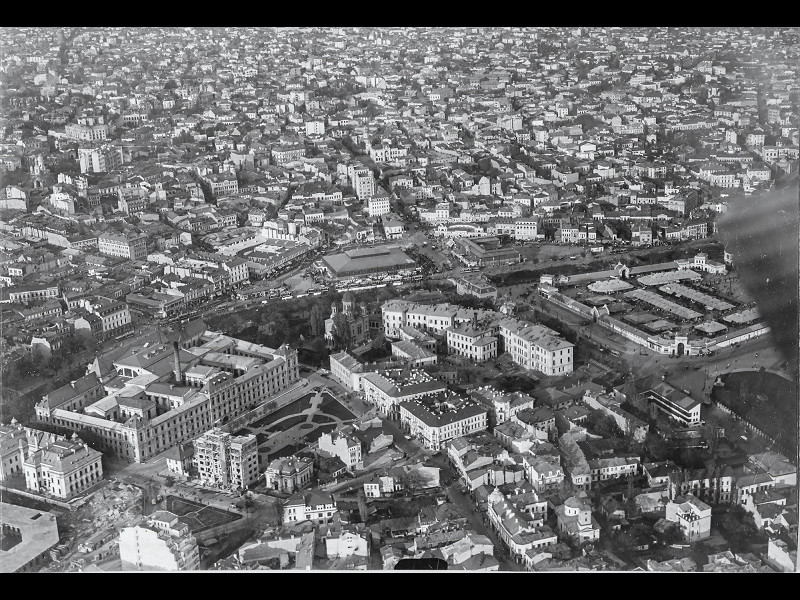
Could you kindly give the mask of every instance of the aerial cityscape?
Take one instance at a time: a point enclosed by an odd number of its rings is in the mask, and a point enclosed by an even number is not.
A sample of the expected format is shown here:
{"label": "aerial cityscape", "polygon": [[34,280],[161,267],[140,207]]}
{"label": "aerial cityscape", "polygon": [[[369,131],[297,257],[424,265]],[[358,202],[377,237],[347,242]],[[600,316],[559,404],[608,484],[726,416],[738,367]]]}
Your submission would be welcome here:
{"label": "aerial cityscape", "polygon": [[800,138],[800,27],[0,27],[0,572],[236,571],[796,572],[798,538],[798,174]]}

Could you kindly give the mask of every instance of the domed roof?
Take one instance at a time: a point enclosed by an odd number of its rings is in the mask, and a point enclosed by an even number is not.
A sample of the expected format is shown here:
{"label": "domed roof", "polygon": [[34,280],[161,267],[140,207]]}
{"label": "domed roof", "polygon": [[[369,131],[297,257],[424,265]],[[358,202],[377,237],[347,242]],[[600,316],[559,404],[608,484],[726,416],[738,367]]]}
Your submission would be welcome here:
{"label": "domed roof", "polygon": [[349,291],[346,291],[343,296],[342,299],[343,302],[351,302],[351,303],[355,301],[354,295]]}

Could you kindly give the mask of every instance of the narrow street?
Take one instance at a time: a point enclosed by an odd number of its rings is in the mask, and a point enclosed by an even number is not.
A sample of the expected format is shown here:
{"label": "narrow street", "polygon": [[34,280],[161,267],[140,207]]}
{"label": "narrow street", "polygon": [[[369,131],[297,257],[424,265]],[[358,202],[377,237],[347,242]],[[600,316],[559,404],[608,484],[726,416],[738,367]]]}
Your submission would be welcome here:
{"label": "narrow street", "polygon": [[449,500],[454,504],[461,508],[466,515],[471,528],[475,530],[478,534],[485,535],[490,539],[495,547],[494,555],[500,563],[500,571],[525,571],[524,567],[513,560],[502,550],[507,548],[492,529],[490,525],[484,523],[484,517],[480,515],[478,510],[472,501],[470,497],[464,494],[460,490],[460,483],[457,481],[446,488]]}

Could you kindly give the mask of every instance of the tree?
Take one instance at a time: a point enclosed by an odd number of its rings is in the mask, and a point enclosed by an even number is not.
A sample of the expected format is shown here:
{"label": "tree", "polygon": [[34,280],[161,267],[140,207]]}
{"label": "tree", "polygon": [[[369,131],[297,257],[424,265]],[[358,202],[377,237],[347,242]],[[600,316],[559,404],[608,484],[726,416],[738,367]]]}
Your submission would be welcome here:
{"label": "tree", "polygon": [[333,318],[333,331],[332,329],[333,345],[334,349],[339,350],[344,350],[349,349],[352,343],[352,332],[349,320],[343,313],[338,313]]}
{"label": "tree", "polygon": [[324,334],[324,317],[321,309],[318,304],[314,304],[310,312],[309,322],[311,335],[317,337]]}
{"label": "tree", "polygon": [[357,498],[359,515],[362,523],[366,523],[368,518],[368,508],[365,493],[363,488],[359,489]]}
{"label": "tree", "polygon": [[591,433],[605,437],[622,437],[625,435],[612,417],[599,411],[595,411],[588,416],[584,423],[586,427]]}
{"label": "tree", "polygon": [[431,480],[427,475],[417,470],[409,470],[404,472],[404,474],[398,477],[399,482],[407,493],[411,493],[425,489],[430,485]]}
{"label": "tree", "polygon": [[739,552],[747,549],[751,543],[755,542],[758,537],[759,532],[752,515],[739,505],[732,505],[730,509],[721,522],[721,526],[730,545],[732,551]]}

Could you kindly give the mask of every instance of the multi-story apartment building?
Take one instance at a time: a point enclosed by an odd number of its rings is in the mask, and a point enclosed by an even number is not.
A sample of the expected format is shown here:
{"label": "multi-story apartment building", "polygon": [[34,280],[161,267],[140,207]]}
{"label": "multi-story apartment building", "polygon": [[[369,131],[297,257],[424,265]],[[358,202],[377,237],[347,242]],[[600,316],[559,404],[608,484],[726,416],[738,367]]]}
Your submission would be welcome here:
{"label": "multi-story apartment building", "polygon": [[143,235],[130,235],[106,232],[98,235],[98,249],[100,253],[109,256],[128,258],[132,260],[143,261],[147,259],[147,238]]}
{"label": "multi-story apartment building", "polygon": [[126,303],[101,297],[94,297],[79,300],[78,306],[97,316],[101,322],[101,331],[98,337],[102,340],[121,335],[121,334],[133,330],[130,311]]}
{"label": "multi-story apartment building", "polygon": [[419,400],[407,401],[400,404],[400,420],[404,429],[421,441],[427,449],[439,450],[449,440],[476,432],[485,430],[487,426],[487,410],[478,404],[464,401],[459,399],[454,402],[445,402],[436,409],[433,404],[426,404]]}
{"label": "multi-story apartment building", "polygon": [[376,192],[376,183],[372,173],[368,168],[354,170],[352,177],[352,186],[356,193],[356,196],[361,200],[370,199]]}
{"label": "multi-story apartment building", "polygon": [[23,463],[26,485],[29,490],[66,500],[71,499],[102,480],[103,472],[101,461],[103,455],[82,442],[74,434],[70,440],[60,440],[30,453]]}
{"label": "multi-story apartment building", "polygon": [[377,217],[389,213],[391,209],[389,196],[385,194],[379,194],[373,196],[368,199],[368,212],[371,217]]}
{"label": "multi-story apartment building", "polygon": [[285,501],[283,508],[283,523],[289,523],[311,521],[318,525],[328,523],[338,518],[338,510],[334,498],[329,494],[320,490],[313,490],[309,492],[297,492]]}
{"label": "multi-story apartment building", "polygon": [[120,167],[124,164],[124,159],[123,148],[109,145],[104,145],[96,148],[81,148],[78,152],[81,173],[104,173]]}
{"label": "multi-story apartment building", "polygon": [[363,465],[362,450],[360,441],[355,438],[338,431],[322,434],[318,441],[319,450],[329,453],[330,455],[339,457],[349,470],[356,470],[363,469]]}
{"label": "multi-story apartment building", "polygon": [[121,529],[119,539],[119,552],[123,570],[150,571],[183,571],[200,569],[200,555],[196,538],[190,532],[189,526],[178,518],[175,514],[167,511],[159,511],[147,517],[140,525]]}
{"label": "multi-story apartment building", "polygon": [[[176,341],[172,350],[164,344],[155,344],[144,347],[132,347],[114,361],[113,368],[122,383],[121,388],[83,408],[65,409],[57,402],[40,402],[35,409],[39,421],[71,431],[91,430],[101,450],[133,462],[143,462],[175,445],[189,441],[266,401],[271,397],[296,384],[299,378],[297,352],[285,345],[276,350],[215,333],[207,332],[201,335],[196,346],[179,350]],[[129,380],[144,374],[151,376],[148,384],[138,380],[128,385]],[[129,418],[131,404],[138,406],[136,419]]]}
{"label": "multi-story apartment building", "polygon": [[258,447],[255,435],[234,436],[217,428],[213,428],[193,441],[194,450],[192,461],[198,474],[201,484],[211,486],[232,489],[246,489],[257,482],[259,473],[258,468]]}

